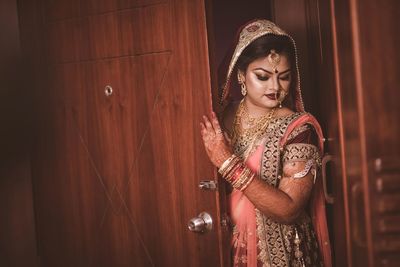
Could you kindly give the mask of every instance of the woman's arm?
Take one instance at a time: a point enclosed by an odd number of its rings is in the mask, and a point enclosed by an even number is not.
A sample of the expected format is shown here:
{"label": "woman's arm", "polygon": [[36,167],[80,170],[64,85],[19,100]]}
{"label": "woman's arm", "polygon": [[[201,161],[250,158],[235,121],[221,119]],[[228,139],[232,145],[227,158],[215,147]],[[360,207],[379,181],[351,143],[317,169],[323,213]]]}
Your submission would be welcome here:
{"label": "woman's arm", "polygon": [[[258,179],[253,183],[251,188],[247,188],[244,192],[245,194],[259,210],[276,220],[285,223],[289,223],[296,219],[301,213],[307,203],[312,190],[316,168],[320,155],[317,147],[318,139],[316,132],[308,125],[303,125],[293,130],[283,151],[282,161],[283,163],[283,171],[281,180],[277,189],[266,184]],[[274,205],[268,194],[274,199],[279,199]],[[276,192],[266,192],[268,190]]]}
{"label": "woman's arm", "polygon": [[[261,212],[277,221],[284,223],[291,223],[300,215],[309,198],[312,188],[314,179],[312,172],[308,172],[303,178],[294,178],[293,176],[303,171],[306,165],[306,160],[289,160],[284,163],[282,177],[278,188],[268,185],[258,177],[252,180],[252,181],[243,192],[247,197]],[[220,168],[223,162],[232,154],[231,150],[227,145],[222,135],[219,134],[221,130],[214,113],[210,122],[207,117],[203,117],[202,130],[203,141],[210,159],[216,167]]]}
{"label": "woman's arm", "polygon": [[295,174],[304,170],[305,162],[295,162],[294,165],[290,164],[285,165],[283,169],[283,177],[282,177],[278,188],[276,188],[267,184],[258,177],[251,182],[247,188],[243,191],[247,198],[263,213],[267,216],[279,222],[288,224],[294,221],[301,213],[304,207],[307,202],[311,192],[313,184],[313,177],[311,173],[301,178],[291,178]]}

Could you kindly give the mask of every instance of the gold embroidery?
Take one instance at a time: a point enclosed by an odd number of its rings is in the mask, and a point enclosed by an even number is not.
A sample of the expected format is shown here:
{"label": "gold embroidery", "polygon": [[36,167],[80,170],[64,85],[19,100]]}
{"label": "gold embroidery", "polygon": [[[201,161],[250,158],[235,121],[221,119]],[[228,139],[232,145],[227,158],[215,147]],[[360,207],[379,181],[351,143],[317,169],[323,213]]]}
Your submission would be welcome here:
{"label": "gold embroidery", "polygon": [[256,224],[258,240],[257,246],[259,250],[258,256],[258,260],[262,263],[262,267],[270,267],[268,253],[267,241],[266,240],[267,236],[266,231],[266,227],[264,223],[263,216],[260,211],[256,208]]}
{"label": "gold embroidery", "polygon": [[315,160],[318,164],[320,161],[320,157],[319,150],[315,145],[302,143],[296,143],[294,144],[290,144],[285,147],[284,150],[282,158],[282,162],[285,163],[293,161],[307,161],[311,159]]}
{"label": "gold embroidery", "polygon": [[[258,256],[258,266],[267,267],[280,267],[299,266],[294,254],[294,236],[295,238],[294,229],[297,229],[299,236],[302,240],[300,249],[304,254],[304,260],[307,266],[323,266],[319,257],[316,239],[309,216],[305,213],[299,217],[295,224],[287,225],[275,222],[268,218],[256,208],[256,227]],[[286,130],[289,125],[304,113],[296,113],[286,117],[272,119],[263,138],[265,145],[263,155],[261,161],[261,169],[260,176],[262,180],[271,185],[277,187],[279,184],[279,175],[283,169],[281,165],[285,156],[288,159],[300,159],[315,158],[319,154],[317,148],[311,145],[306,147],[304,153],[295,153],[287,154],[292,145],[288,145],[283,149],[279,147],[280,141]],[[237,141],[234,150],[242,150],[246,145]],[[234,258],[235,263],[243,262],[241,258]]]}
{"label": "gold embroidery", "polygon": [[[257,229],[259,240],[259,258],[263,265],[264,266],[290,266],[289,258],[289,254],[286,248],[284,235],[282,232],[281,224],[274,222],[257,210]],[[276,187],[279,183],[279,174],[281,171],[280,164],[280,155],[281,151],[279,147],[279,143],[287,128],[290,124],[292,122],[304,113],[295,113],[289,116],[281,118],[277,118],[270,123],[271,129],[266,138],[265,146],[262,159],[262,169],[261,178],[269,184]]]}
{"label": "gold embroidery", "polygon": [[292,249],[291,244],[293,242],[294,232],[294,226],[292,225],[287,225],[283,224],[282,227],[282,231],[284,238],[284,242],[285,246],[287,249],[288,253],[291,253]]}
{"label": "gold embroidery", "polygon": [[289,141],[291,140],[300,134],[300,133],[305,132],[305,131],[310,129],[310,126],[307,124],[305,124],[298,127],[292,131],[289,135],[287,139]]}
{"label": "gold embroidery", "polygon": [[241,258],[241,262],[243,263],[247,263],[247,256],[246,255],[242,255]]}
{"label": "gold embroidery", "polygon": [[262,159],[262,172],[261,179],[274,186],[277,186],[279,179],[277,179],[279,175],[280,170],[279,165],[281,152],[279,146],[279,142],[286,130],[290,123],[303,114],[304,113],[295,113],[291,115],[283,118],[277,118],[271,121],[270,125],[272,129],[270,131],[266,138],[264,151]]}
{"label": "gold embroidery", "polygon": [[303,170],[293,175],[292,178],[302,178],[306,176],[310,171],[314,177],[314,184],[316,179],[317,169],[317,165],[319,165],[321,161],[319,151],[317,147],[311,144],[299,143],[293,143],[295,144],[290,144],[286,146],[283,152],[282,161],[283,165],[294,162],[299,161],[306,161],[306,164]]}

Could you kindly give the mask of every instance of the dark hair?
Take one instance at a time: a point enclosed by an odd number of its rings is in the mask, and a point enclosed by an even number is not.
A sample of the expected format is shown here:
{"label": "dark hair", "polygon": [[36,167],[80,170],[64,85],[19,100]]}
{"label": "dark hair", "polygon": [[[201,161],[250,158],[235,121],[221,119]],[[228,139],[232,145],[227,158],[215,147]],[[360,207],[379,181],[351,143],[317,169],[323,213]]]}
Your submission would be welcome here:
{"label": "dark hair", "polygon": [[269,54],[273,48],[277,53],[283,54],[282,53],[287,55],[290,63],[294,62],[294,54],[293,47],[289,38],[285,36],[281,36],[268,34],[258,38],[246,47],[240,56],[237,61],[237,68],[245,73],[249,64],[255,60],[265,57]]}
{"label": "dark hair", "polygon": [[[278,54],[284,54],[287,56],[291,66],[292,81],[296,81],[298,77],[295,65],[296,64],[295,53],[293,45],[291,40],[286,36],[268,34],[258,38],[246,47],[238,59],[236,65],[237,69],[245,73],[250,63],[257,59],[266,57],[270,52],[273,48]],[[289,89],[289,96],[285,98],[284,104],[289,107],[294,108],[294,93],[296,82],[292,82]]]}

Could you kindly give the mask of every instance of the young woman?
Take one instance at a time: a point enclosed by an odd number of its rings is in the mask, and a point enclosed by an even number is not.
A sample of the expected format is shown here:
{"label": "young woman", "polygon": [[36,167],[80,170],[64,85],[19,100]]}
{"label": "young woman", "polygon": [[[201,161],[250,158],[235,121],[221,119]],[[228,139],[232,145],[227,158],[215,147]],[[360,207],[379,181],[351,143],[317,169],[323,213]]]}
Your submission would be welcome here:
{"label": "young woman", "polygon": [[[233,189],[230,195],[230,214],[233,226],[232,247],[232,265],[237,266],[331,266],[330,248],[325,215],[325,207],[318,170],[322,153],[322,135],[320,127],[314,117],[304,111],[300,88],[300,81],[295,42],[290,36],[271,22],[266,20],[255,20],[241,28],[237,43],[228,67],[221,100],[224,110],[221,116],[221,125],[214,112],[210,117],[204,116],[201,125],[202,138],[209,158]],[[242,96],[238,101],[234,101],[238,94]],[[235,90],[235,76],[238,84]]]}

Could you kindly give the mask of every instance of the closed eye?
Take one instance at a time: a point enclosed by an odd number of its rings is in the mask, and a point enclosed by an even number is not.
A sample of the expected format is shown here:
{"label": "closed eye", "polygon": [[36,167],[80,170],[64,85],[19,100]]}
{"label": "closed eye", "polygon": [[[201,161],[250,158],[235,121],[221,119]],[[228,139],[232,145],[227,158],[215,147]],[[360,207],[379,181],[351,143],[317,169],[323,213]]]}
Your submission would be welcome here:
{"label": "closed eye", "polygon": [[289,81],[290,79],[290,75],[285,75],[287,76],[283,76],[278,79],[285,81]]}
{"label": "closed eye", "polygon": [[257,78],[262,81],[267,81],[269,78],[269,76],[267,76],[257,75]]}

